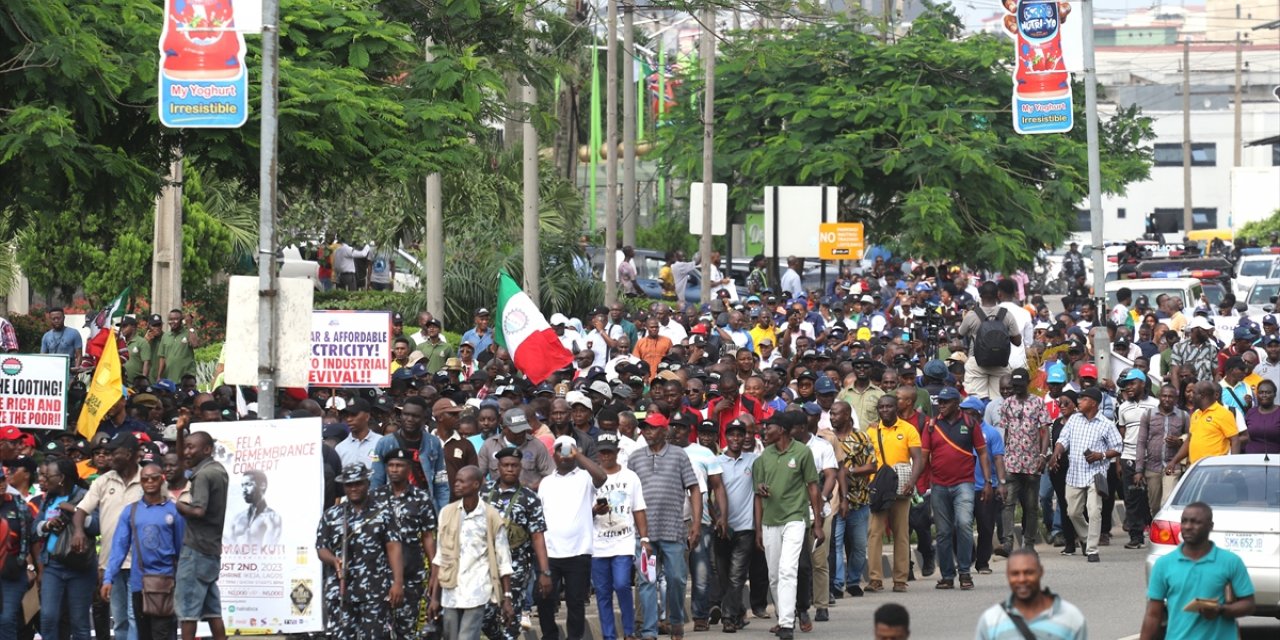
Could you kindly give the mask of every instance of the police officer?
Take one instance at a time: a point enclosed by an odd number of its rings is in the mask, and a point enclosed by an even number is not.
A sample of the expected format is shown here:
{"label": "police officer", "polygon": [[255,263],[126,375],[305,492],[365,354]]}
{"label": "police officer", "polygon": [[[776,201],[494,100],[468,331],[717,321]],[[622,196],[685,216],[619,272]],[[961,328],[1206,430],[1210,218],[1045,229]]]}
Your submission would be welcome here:
{"label": "police officer", "polygon": [[437,528],[437,516],[432,498],[424,489],[410,485],[409,478],[413,457],[409,451],[398,448],[389,451],[382,457],[386,470],[388,484],[373,490],[369,496],[376,508],[389,513],[393,527],[404,541],[401,546],[405,581],[405,604],[392,612],[392,623],[396,638],[404,640],[421,637],[419,617],[428,577],[425,559],[435,555],[435,532]]}
{"label": "police officer", "polygon": [[[516,595],[515,603],[522,606],[527,587],[536,573],[538,593],[544,593],[551,589],[550,571],[543,535],[546,527],[541,500],[535,492],[518,482],[522,466],[522,453],[517,447],[507,447],[497,451],[498,480],[488,489],[486,501],[501,513],[507,524],[507,535],[511,550],[512,563],[511,592]],[[491,640],[516,640],[521,634],[522,623],[519,617],[513,617],[509,624],[503,625],[500,608],[491,604],[485,610],[484,633]],[[522,408],[513,408],[504,413],[503,422],[525,418]]]}
{"label": "police officer", "polygon": [[332,640],[387,640],[390,636],[391,609],[402,606],[404,598],[404,579],[401,548],[402,533],[394,526],[389,510],[373,503],[369,495],[369,471],[363,464],[345,465],[337,481],[344,486],[346,501],[326,509],[318,526],[316,546],[319,559],[327,566],[324,592],[328,615],[325,631]]}

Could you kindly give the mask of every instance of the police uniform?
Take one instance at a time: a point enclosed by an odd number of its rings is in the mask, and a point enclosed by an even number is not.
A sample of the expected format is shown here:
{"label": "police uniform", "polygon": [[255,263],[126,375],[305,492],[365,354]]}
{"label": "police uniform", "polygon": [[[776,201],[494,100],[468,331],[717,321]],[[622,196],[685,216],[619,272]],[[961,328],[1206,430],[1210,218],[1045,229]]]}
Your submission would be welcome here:
{"label": "police uniform", "polygon": [[[362,509],[355,508],[345,501],[326,510],[318,526],[316,547],[329,550],[340,558],[344,557],[344,534],[346,538],[345,552],[346,590],[344,597],[340,587],[340,578],[331,567],[325,566],[324,593],[328,616],[326,627],[327,636],[334,640],[384,640],[390,637],[391,612],[386,597],[392,585],[392,574],[386,548],[387,542],[402,542],[402,535],[394,524],[390,510],[373,500],[370,495]],[[345,485],[368,481],[369,471],[361,463],[345,466],[337,481]]]}
{"label": "police uniform", "polygon": [[[513,574],[510,578],[510,592],[514,595],[512,602],[516,614],[508,625],[502,625],[501,607],[491,603],[486,606],[483,628],[486,637],[492,640],[515,640],[521,636],[520,614],[523,607],[527,586],[537,577],[537,568],[531,534],[545,532],[546,526],[542,503],[537,493],[524,486],[503,490],[496,481],[491,481],[485,493],[485,500],[503,515],[504,520],[508,523],[508,537],[512,536],[510,525],[519,525],[530,535],[522,544],[511,548]],[[521,458],[522,452],[514,447],[507,447],[494,454],[499,461],[507,457]]]}
{"label": "police uniform", "polygon": [[[402,546],[404,578],[404,604],[392,612],[392,624],[396,638],[403,640],[423,637],[421,630],[425,622],[425,608],[421,605],[425,595],[428,575],[424,552],[421,542],[423,535],[428,532],[434,533],[438,529],[437,516],[432,497],[422,488],[409,485],[403,494],[396,495],[389,484],[370,491],[370,500],[377,509],[385,510],[390,516],[393,528],[399,533],[404,542]],[[393,449],[382,456],[383,463],[401,459],[413,465],[413,455],[404,449]]]}

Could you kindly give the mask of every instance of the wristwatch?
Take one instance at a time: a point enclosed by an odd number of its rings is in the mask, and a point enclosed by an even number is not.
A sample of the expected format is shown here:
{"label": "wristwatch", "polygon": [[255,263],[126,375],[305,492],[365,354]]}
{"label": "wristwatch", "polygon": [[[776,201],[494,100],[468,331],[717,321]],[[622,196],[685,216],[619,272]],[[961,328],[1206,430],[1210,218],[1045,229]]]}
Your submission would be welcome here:
{"label": "wristwatch", "polygon": [[550,577],[553,575],[552,574],[550,570],[543,570],[539,572],[539,574],[546,577]]}
{"label": "wristwatch", "polygon": [[648,537],[642,537],[638,540],[643,543],[647,543],[651,541],[650,540]]}

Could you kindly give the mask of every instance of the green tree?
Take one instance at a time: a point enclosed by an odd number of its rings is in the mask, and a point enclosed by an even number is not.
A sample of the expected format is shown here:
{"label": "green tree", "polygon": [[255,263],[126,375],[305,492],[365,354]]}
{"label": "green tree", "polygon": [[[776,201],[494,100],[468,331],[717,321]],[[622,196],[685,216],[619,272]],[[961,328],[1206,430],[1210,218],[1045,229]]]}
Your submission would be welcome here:
{"label": "green tree", "polygon": [[[1082,87],[1075,86],[1076,126],[1068,135],[1017,135],[1010,117],[1012,42],[984,34],[959,38],[959,22],[949,9],[933,7],[917,19],[907,35],[887,45],[854,24],[841,21],[806,24],[791,30],[728,38],[716,62],[716,179],[731,184],[731,210],[746,211],[769,185],[835,185],[841,189],[840,220],[865,222],[869,238],[923,258],[960,260],[973,265],[1006,269],[1030,263],[1038,246],[1057,244],[1067,234],[1077,206],[1088,196]],[[1109,193],[1121,193],[1127,183],[1147,177],[1151,150],[1143,145],[1153,137],[1149,121],[1132,109],[1123,109],[1101,125],[1103,187]],[[701,101],[684,99],[662,136],[675,174],[692,180],[701,178]],[[686,83],[691,96],[701,95],[701,71],[694,69]],[[982,238],[977,242],[957,242],[961,238]]]}
{"label": "green tree", "polygon": [[1265,219],[1246,223],[1236,235],[1237,246],[1243,242],[1256,241],[1260,244],[1268,242],[1273,234],[1280,234],[1280,208]]}

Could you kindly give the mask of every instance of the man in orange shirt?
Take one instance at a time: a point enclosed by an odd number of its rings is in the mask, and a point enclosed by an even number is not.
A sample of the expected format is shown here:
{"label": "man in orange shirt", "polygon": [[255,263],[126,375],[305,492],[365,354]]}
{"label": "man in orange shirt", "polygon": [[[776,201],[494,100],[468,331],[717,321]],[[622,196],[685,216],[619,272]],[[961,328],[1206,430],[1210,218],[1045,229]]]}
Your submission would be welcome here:
{"label": "man in orange shirt", "polygon": [[670,339],[659,334],[659,323],[656,317],[650,316],[646,323],[646,334],[637,340],[633,351],[634,355],[647,363],[649,367],[647,377],[650,382],[656,374],[660,362],[669,352],[673,345]]}
{"label": "man in orange shirt", "polygon": [[917,429],[899,417],[895,396],[885,394],[877,402],[876,409],[880,420],[865,430],[874,448],[877,460],[877,468],[910,462],[912,471],[908,479],[899,478],[901,493],[887,510],[871,513],[868,534],[869,582],[866,590],[871,592],[884,591],[880,561],[886,529],[892,530],[893,540],[893,592],[906,592],[909,564],[908,552],[910,531],[909,520],[910,498],[914,492],[916,483],[923,470],[921,440]]}

